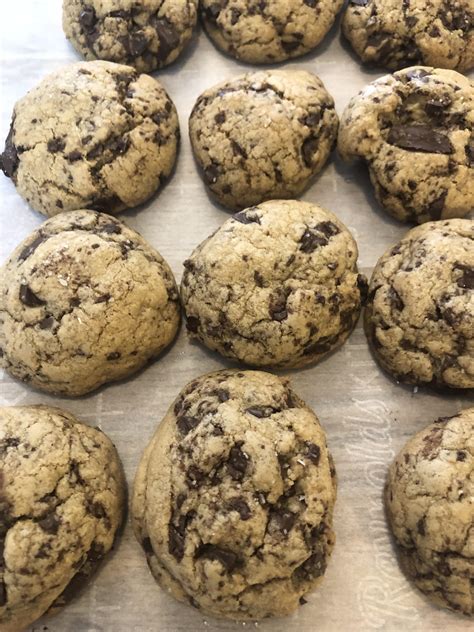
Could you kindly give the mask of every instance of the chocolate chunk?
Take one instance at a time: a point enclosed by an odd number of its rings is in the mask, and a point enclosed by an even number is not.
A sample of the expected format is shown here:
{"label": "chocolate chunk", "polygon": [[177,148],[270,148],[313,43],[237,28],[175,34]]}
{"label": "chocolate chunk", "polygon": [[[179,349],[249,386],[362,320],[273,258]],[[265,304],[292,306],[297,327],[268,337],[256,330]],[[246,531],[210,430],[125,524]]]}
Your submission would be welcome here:
{"label": "chocolate chunk", "polygon": [[50,153],[56,153],[63,150],[65,147],[65,143],[62,139],[54,138],[49,140],[47,144],[47,148]]}
{"label": "chocolate chunk", "polygon": [[107,361],[113,361],[118,359],[121,357],[121,353],[117,351],[116,351],[109,353],[106,357]]}
{"label": "chocolate chunk", "polygon": [[306,455],[314,464],[318,465],[320,461],[321,452],[320,447],[313,443],[308,441],[305,442],[306,450]]}
{"label": "chocolate chunk", "polygon": [[176,424],[181,434],[186,435],[192,430],[200,423],[200,419],[187,415],[183,415],[177,418]]}
{"label": "chocolate chunk", "polygon": [[120,226],[120,225],[113,223],[109,223],[99,227],[99,231],[102,232],[109,234],[121,234],[122,230]]}
{"label": "chocolate chunk", "polygon": [[129,36],[128,45],[129,54],[133,57],[137,57],[143,54],[147,48],[149,43],[147,37],[143,31],[139,30],[134,32]]}
{"label": "chocolate chunk", "polygon": [[403,310],[405,306],[403,301],[397,291],[392,287],[391,286],[388,292],[388,297],[393,308],[399,311]]}
{"label": "chocolate chunk", "polygon": [[254,279],[257,286],[261,288],[264,287],[264,279],[262,275],[257,271],[254,271]]}
{"label": "chocolate chunk", "polygon": [[237,481],[241,481],[244,477],[247,468],[248,462],[248,458],[242,450],[241,447],[243,445],[243,441],[237,441],[231,449],[229,453],[229,457],[227,463],[227,470],[230,475],[233,479]]}
{"label": "chocolate chunk", "polygon": [[224,111],[220,111],[215,117],[215,119],[214,119],[217,124],[221,124],[225,122],[226,120],[226,114]]}
{"label": "chocolate chunk", "polygon": [[219,562],[230,574],[234,570],[242,565],[243,563],[235,553],[227,549],[221,548],[212,544],[204,544],[198,549],[196,557],[200,560],[202,558]]}
{"label": "chocolate chunk", "polygon": [[307,167],[310,168],[313,166],[313,159],[314,155],[317,151],[318,147],[318,140],[315,136],[311,136],[304,141],[301,149],[304,162]]}
{"label": "chocolate chunk", "polygon": [[257,223],[260,224],[260,218],[257,214],[250,212],[241,211],[241,212],[236,213],[231,217],[237,221],[243,224]]}
{"label": "chocolate chunk", "polygon": [[438,118],[444,114],[446,109],[451,105],[452,99],[447,95],[439,97],[434,97],[427,100],[425,107],[425,111],[431,116]]}
{"label": "chocolate chunk", "polygon": [[229,400],[230,398],[230,394],[228,390],[222,388],[215,390],[215,393],[219,401],[219,402],[223,403]]}
{"label": "chocolate chunk", "polygon": [[18,257],[18,261],[24,261],[33,254],[40,244],[47,240],[49,238],[41,233],[39,233],[37,237],[29,244],[25,246]]}
{"label": "chocolate chunk", "polygon": [[289,294],[286,290],[279,294],[274,294],[270,296],[269,311],[270,316],[274,321],[281,322],[288,317],[288,312],[286,308],[287,300]]}
{"label": "chocolate chunk", "polygon": [[188,469],[186,473],[186,479],[188,486],[193,487],[198,487],[200,483],[204,480],[206,476],[205,473],[200,470],[197,466],[191,465]]}
{"label": "chocolate chunk", "polygon": [[[295,39],[291,40],[281,40],[281,45],[285,52],[287,53],[291,53],[297,49],[300,45],[300,41],[298,39]],[[294,34],[294,37],[296,37],[296,34]]]}
{"label": "chocolate chunk", "polygon": [[388,137],[388,142],[403,149],[430,153],[449,154],[453,154],[453,147],[448,137],[444,134],[433,129],[429,126],[421,125],[394,125],[390,130]]}
{"label": "chocolate chunk", "polygon": [[204,175],[206,180],[208,184],[214,184],[216,183],[219,176],[219,170],[217,166],[213,164],[204,169]]}
{"label": "chocolate chunk", "polygon": [[331,350],[334,345],[338,339],[338,335],[332,336],[325,336],[321,338],[314,343],[312,343],[305,347],[304,354],[305,355],[319,354],[326,353]]}
{"label": "chocolate chunk", "polygon": [[436,199],[430,203],[426,209],[426,211],[433,220],[438,220],[441,218],[442,214],[445,204],[445,200],[447,196],[447,189],[441,193],[441,195]]}
{"label": "chocolate chunk", "polygon": [[6,585],[3,581],[0,581],[0,607],[1,607],[5,606],[7,602],[7,598]]}
{"label": "chocolate chunk", "polygon": [[93,516],[98,519],[103,519],[108,518],[107,513],[103,504],[97,501],[98,502],[89,502],[87,505],[87,511]]}
{"label": "chocolate chunk", "polygon": [[6,176],[11,178],[15,173],[18,167],[19,159],[17,149],[13,142],[13,120],[10,129],[6,139],[3,153],[0,156],[0,168]]}
{"label": "chocolate chunk", "polygon": [[58,530],[60,524],[60,520],[55,514],[51,513],[44,518],[38,521],[39,526],[46,532],[52,534],[56,534]]}
{"label": "chocolate chunk", "polygon": [[271,406],[265,406],[259,405],[261,406],[253,406],[246,409],[246,412],[258,418],[265,418],[269,417],[276,412],[280,412],[280,409],[277,409]]}
{"label": "chocolate chunk", "polygon": [[368,295],[368,282],[365,276],[361,274],[359,274],[357,278],[357,284],[360,294],[361,301],[362,305],[365,305]]}
{"label": "chocolate chunk", "polygon": [[40,329],[49,329],[53,326],[55,321],[54,317],[50,316],[43,318],[38,324]]}
{"label": "chocolate chunk", "polygon": [[465,152],[470,166],[474,164],[474,137],[471,136],[471,137],[468,143],[465,148]]}
{"label": "chocolate chunk", "polygon": [[25,305],[29,307],[38,307],[46,304],[46,302],[42,300],[32,291],[28,285],[22,284],[21,283],[19,293],[19,298],[21,302]]}
{"label": "chocolate chunk", "polygon": [[219,2],[215,2],[208,6],[204,11],[205,15],[210,22],[216,23],[221,11],[223,7],[221,3]]}
{"label": "chocolate chunk", "polygon": [[426,535],[425,528],[425,519],[424,517],[420,519],[419,519],[417,523],[417,531],[419,535],[425,536]]}
{"label": "chocolate chunk", "polygon": [[474,289],[474,268],[463,264],[456,264],[454,269],[461,270],[463,273],[461,277],[457,281],[457,285],[461,288],[466,289],[470,289],[470,290]]}
{"label": "chocolate chunk", "polygon": [[79,22],[83,29],[88,32],[92,30],[97,20],[95,9],[89,5],[85,5],[79,16]]}
{"label": "chocolate chunk", "polygon": [[193,333],[197,333],[198,330],[200,325],[200,321],[198,317],[188,316],[186,322],[186,327],[188,331]]}
{"label": "chocolate chunk", "polygon": [[430,433],[423,438],[425,445],[421,453],[423,457],[431,457],[440,445],[443,437],[444,429],[442,428],[433,428]]}
{"label": "chocolate chunk", "polygon": [[459,462],[464,462],[466,459],[466,452],[462,451],[457,451],[456,460]]}
{"label": "chocolate chunk", "polygon": [[350,0],[350,2],[349,3],[354,5],[361,6],[365,6],[368,4],[369,0]]}
{"label": "chocolate chunk", "polygon": [[300,250],[303,252],[308,254],[314,252],[318,247],[322,247],[328,244],[328,240],[324,237],[315,233],[310,229],[306,229],[300,239]]}
{"label": "chocolate chunk", "polygon": [[236,511],[239,513],[241,519],[244,521],[248,520],[252,514],[248,505],[243,498],[234,498],[229,501],[228,504],[229,509]]}
{"label": "chocolate chunk", "polygon": [[311,581],[324,574],[327,565],[325,553],[321,551],[314,554],[294,571],[294,576],[301,581]]}
{"label": "chocolate chunk", "polygon": [[167,18],[160,18],[153,24],[158,37],[160,44],[157,58],[160,62],[164,62],[175,49],[176,49],[180,42],[180,37],[172,23]]}
{"label": "chocolate chunk", "polygon": [[325,221],[319,223],[315,226],[315,230],[316,230],[322,233],[329,239],[333,236],[337,235],[341,232],[339,228],[331,221]]}
{"label": "chocolate chunk", "polygon": [[295,523],[297,515],[289,511],[280,508],[272,511],[271,517],[274,522],[281,531],[286,534],[291,530]]}
{"label": "chocolate chunk", "polygon": [[248,155],[245,149],[239,144],[235,141],[231,139],[231,145],[234,156],[240,156],[245,159],[247,159]]}
{"label": "chocolate chunk", "polygon": [[168,529],[168,551],[179,563],[184,556],[185,534],[180,532],[178,528],[174,525],[170,523]]}

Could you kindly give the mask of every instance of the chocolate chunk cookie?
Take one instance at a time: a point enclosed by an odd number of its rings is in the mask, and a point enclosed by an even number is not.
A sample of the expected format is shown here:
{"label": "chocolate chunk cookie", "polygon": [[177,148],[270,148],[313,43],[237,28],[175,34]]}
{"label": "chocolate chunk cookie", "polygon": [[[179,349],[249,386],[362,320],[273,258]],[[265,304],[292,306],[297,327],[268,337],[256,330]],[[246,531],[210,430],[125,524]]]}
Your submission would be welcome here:
{"label": "chocolate chunk cookie", "polygon": [[189,127],[193,150],[205,182],[220,203],[234,211],[266,200],[299,196],[325,163],[336,139],[338,122],[333,100],[318,77],[306,71],[293,70],[289,71],[262,71],[247,74],[220,84],[204,92],[197,101],[190,118]]}
{"label": "chocolate chunk cookie", "polygon": [[390,214],[400,220],[418,223],[467,215],[473,209],[474,191],[474,83],[462,75],[453,71],[421,67],[413,67],[383,77],[373,82],[352,99],[342,116],[338,142],[339,151],[344,159],[359,157],[366,161],[377,199]]}
{"label": "chocolate chunk cookie", "polygon": [[405,237],[378,261],[371,280],[365,318],[366,332],[376,357],[382,366],[399,381],[412,384],[428,384],[458,388],[474,388],[474,221],[454,219],[445,221],[428,223],[409,231]]}
{"label": "chocolate chunk cookie", "polygon": [[144,548],[151,571],[160,585],[176,598],[214,616],[242,620],[289,614],[297,608],[301,599],[321,581],[334,543],[332,516],[336,493],[335,471],[323,431],[316,416],[292,390],[287,381],[266,373],[222,371],[197,378],[185,387],[169,410],[143,455],[136,477],[133,501],[133,522],[137,538]]}
{"label": "chocolate chunk cookie", "polygon": [[168,65],[177,59],[190,40],[197,20],[197,0],[63,0],[63,30],[74,47],[88,60],[101,59],[130,65],[142,72],[150,72]]}
{"label": "chocolate chunk cookie", "polygon": [[0,156],[0,166],[4,173],[14,181],[18,191],[35,210],[50,216],[66,211],[88,208],[114,213],[129,207],[137,206],[151,197],[170,174],[175,162],[179,137],[179,127],[176,109],[162,86],[148,75],[140,75],[132,68],[108,62],[96,61],[69,65],[48,76],[15,105],[10,132],[6,140],[4,152]]}
{"label": "chocolate chunk cookie", "polygon": [[171,343],[178,329],[180,313],[178,292],[172,272],[161,256],[140,235],[112,217],[87,210],[82,210],[59,215],[47,221],[18,246],[0,271],[0,363],[11,375],[45,391],[73,396],[89,392],[108,382],[125,378],[141,368]]}
{"label": "chocolate chunk cookie", "polygon": [[466,72],[474,66],[474,6],[471,0],[350,0],[342,22],[342,31],[362,61],[393,69],[397,69],[419,63]]}
{"label": "chocolate chunk cookie", "polygon": [[452,417],[439,419],[411,438],[390,467],[386,491],[386,501],[388,520],[398,545],[399,557],[403,569],[421,591],[438,605],[470,615],[474,615],[474,597],[472,588],[474,580],[474,512],[472,502],[474,492],[473,485],[474,463],[474,408],[464,410]]}
{"label": "chocolate chunk cookie", "polygon": [[185,268],[181,285],[181,295],[189,333],[210,348],[225,356],[253,366],[296,367],[318,361],[346,340],[358,319],[368,282],[357,271],[357,246],[350,232],[334,214],[315,205],[297,201],[270,201],[238,213],[224,223],[220,229],[198,247],[184,264]]}
{"label": "chocolate chunk cookie", "polygon": [[65,605],[84,584],[111,548],[123,517],[125,497],[125,484],[118,455],[111,441],[99,430],[80,423],[70,414],[62,410],[45,406],[0,407],[0,629],[4,632],[20,632],[45,613]]}
{"label": "chocolate chunk cookie", "polygon": [[203,23],[210,37],[220,49],[238,59],[251,63],[273,63],[301,56],[315,48],[322,40],[333,24],[336,16],[343,4],[342,0],[201,0],[200,8]]}

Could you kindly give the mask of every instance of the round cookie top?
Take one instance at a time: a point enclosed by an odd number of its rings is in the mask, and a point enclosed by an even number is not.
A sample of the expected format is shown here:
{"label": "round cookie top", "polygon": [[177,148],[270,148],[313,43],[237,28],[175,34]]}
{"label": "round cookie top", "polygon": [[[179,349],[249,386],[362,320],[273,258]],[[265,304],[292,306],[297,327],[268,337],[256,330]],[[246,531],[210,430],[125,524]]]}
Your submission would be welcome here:
{"label": "round cookie top", "polygon": [[408,232],[404,238],[378,261],[371,278],[365,318],[366,332],[374,352],[382,367],[402,382],[459,388],[473,388],[474,382],[474,220],[453,219],[445,221],[427,223]]}
{"label": "round cookie top", "polygon": [[197,20],[197,0],[63,0],[63,30],[74,47],[88,60],[101,59],[131,65],[141,72],[150,72],[168,65],[177,59],[190,40]]}
{"label": "round cookie top", "polygon": [[441,418],[411,438],[394,461],[389,470],[386,492],[386,503],[389,522],[399,547],[401,565],[413,580],[419,589],[437,604],[469,615],[474,615],[474,601],[472,587],[474,556],[474,544],[472,499],[474,494],[474,408],[462,411],[453,417]]}
{"label": "round cookie top", "polygon": [[197,100],[189,121],[190,136],[195,156],[206,183],[219,202],[233,211],[270,199],[295,197],[302,193],[314,175],[319,172],[325,163],[336,139],[338,122],[333,100],[318,77],[306,71],[289,70],[253,72],[227,81],[205,91]]}
{"label": "round cookie top", "polygon": [[360,157],[366,161],[377,198],[387,211],[397,219],[418,223],[467,215],[473,209],[474,189],[474,83],[462,75],[453,71],[423,67],[413,67],[380,78],[370,84],[352,99],[342,115],[338,143],[339,152],[346,159]]}
{"label": "round cookie top", "polygon": [[82,210],[56,216],[46,222],[17,247],[1,270],[0,279],[0,364],[12,375],[42,390],[67,395],[82,395],[107,382],[121,379],[135,372],[160,353],[173,339],[178,329],[180,313],[178,292],[172,272],[161,256],[137,233],[112,217],[92,211]]}
{"label": "round cookie top", "polygon": [[351,44],[354,50],[363,62],[373,63],[393,70],[420,63],[436,67],[452,69],[466,72],[474,66],[474,13],[472,0],[412,0],[405,2],[398,0],[350,0],[342,21],[342,31]]}
{"label": "round cookie top", "polygon": [[301,56],[310,51],[318,45],[332,26],[336,16],[343,4],[343,0],[273,0],[269,2],[265,0],[202,0],[200,6],[202,21],[210,37],[220,49],[236,58],[249,63],[273,63]]}
{"label": "round cookie top", "polygon": [[161,85],[148,75],[137,73],[133,68],[103,61],[71,64],[49,75],[15,105],[10,132],[6,140],[4,152],[0,156],[0,167],[14,182],[18,191],[35,210],[49,216],[65,211],[88,208],[114,213],[141,204],[151,197],[170,174],[175,163],[179,134],[178,118],[174,105]]}
{"label": "round cookie top", "polygon": [[125,484],[118,455],[111,441],[99,430],[79,423],[72,415],[59,409],[45,406],[0,407],[0,445],[2,484],[0,503],[0,547],[3,562],[0,566],[0,627],[3,632],[17,632],[24,629],[44,613],[67,603],[112,547],[116,532],[122,522],[125,498]]}
{"label": "round cookie top", "polygon": [[133,502],[133,520],[135,532],[147,555],[149,566],[160,585],[181,601],[187,601],[204,612],[221,617],[242,620],[289,614],[297,608],[302,596],[311,591],[322,578],[333,546],[332,516],[336,493],[335,471],[326,444],[325,435],[315,415],[292,390],[287,381],[266,373],[222,371],[197,378],[185,387],[168,412],[142,457],[135,482]]}
{"label": "round cookie top", "polygon": [[357,272],[357,246],[351,234],[341,221],[331,212],[309,203],[296,201],[270,201],[238,213],[224,223],[219,230],[201,244],[184,264],[185,268],[181,285],[181,295],[189,332],[210,348],[226,356],[254,366],[296,367],[317,361],[346,340],[359,316],[362,296],[367,288],[366,279]]}

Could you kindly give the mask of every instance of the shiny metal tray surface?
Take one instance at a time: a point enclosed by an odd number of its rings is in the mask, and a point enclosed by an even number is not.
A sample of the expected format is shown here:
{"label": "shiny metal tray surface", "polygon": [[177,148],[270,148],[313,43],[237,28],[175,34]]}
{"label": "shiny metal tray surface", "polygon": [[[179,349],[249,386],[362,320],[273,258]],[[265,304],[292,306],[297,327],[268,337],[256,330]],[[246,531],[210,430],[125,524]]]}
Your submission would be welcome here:
{"label": "shiny metal tray surface", "polygon": [[[434,419],[474,404],[474,398],[466,393],[448,395],[397,385],[382,373],[371,356],[360,323],[344,347],[317,366],[288,373],[297,392],[314,408],[327,432],[329,445],[337,466],[339,486],[335,518],[337,543],[322,585],[292,618],[270,620],[244,626],[269,631],[308,630],[353,632],[370,630],[426,632],[448,629],[452,632],[471,629],[471,621],[431,606],[404,577],[397,564],[383,515],[382,492],[387,465],[409,436]],[[194,248],[229,216],[208,198],[193,161],[187,134],[187,120],[197,95],[214,83],[252,69],[220,54],[200,30],[185,56],[171,67],[157,74],[178,107],[183,139],[176,172],[163,191],[143,207],[121,214],[121,218],[144,235],[170,263],[179,281],[183,262]],[[120,453],[130,487],[141,453],[174,397],[188,381],[200,374],[231,365],[219,357],[188,341],[183,328],[174,346],[159,361],[126,382],[111,385],[80,399],[56,398],[33,391],[3,374],[0,379],[0,404],[5,405],[44,403],[66,408],[86,423],[100,426],[113,440]],[[205,619],[198,611],[177,603],[156,586],[128,522],[115,550],[81,596],[53,618],[38,622],[32,629],[53,632],[161,632],[241,630],[244,624]],[[0,137],[7,136],[13,103],[50,71],[79,58],[64,38],[61,27],[61,0],[24,0],[3,3],[0,24],[1,110]],[[333,210],[352,230],[360,247],[360,269],[369,275],[378,257],[408,229],[382,212],[375,200],[363,165],[346,166],[335,155],[303,198]],[[334,97],[339,114],[357,91],[384,72],[363,70],[340,39],[339,29],[335,26],[316,53],[285,65],[289,68],[305,68],[318,74]],[[0,177],[0,261],[44,219],[27,206],[6,178]]]}

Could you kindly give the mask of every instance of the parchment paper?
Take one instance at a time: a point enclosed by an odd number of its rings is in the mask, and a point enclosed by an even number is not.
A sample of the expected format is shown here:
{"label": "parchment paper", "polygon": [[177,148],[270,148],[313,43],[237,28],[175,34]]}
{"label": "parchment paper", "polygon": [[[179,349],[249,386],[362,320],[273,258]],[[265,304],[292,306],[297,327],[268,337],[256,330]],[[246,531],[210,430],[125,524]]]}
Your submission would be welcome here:
{"label": "parchment paper", "polygon": [[[337,543],[322,585],[293,617],[244,626],[267,631],[400,631],[473,630],[470,620],[431,606],[405,578],[398,567],[384,518],[382,492],[387,466],[409,436],[439,416],[452,414],[474,404],[474,398],[466,393],[440,395],[426,389],[418,390],[397,385],[382,373],[371,356],[360,324],[344,347],[318,366],[288,373],[297,392],[314,408],[326,430],[337,468],[339,487],[335,519]],[[159,195],[139,209],[123,213],[119,216],[146,237],[169,262],[179,281],[183,262],[195,246],[221,224],[229,214],[209,200],[194,165],[187,135],[187,120],[195,100],[206,87],[251,69],[217,52],[201,30],[181,61],[155,75],[161,80],[178,107],[183,139],[175,176]],[[7,405],[42,403],[64,407],[88,424],[98,425],[112,438],[121,456],[130,488],[141,453],[171,402],[186,383],[202,373],[232,365],[188,341],[184,329],[167,355],[133,378],[78,399],[57,398],[36,392],[3,374],[0,384],[0,404]],[[81,596],[55,617],[43,620],[30,629],[57,632],[157,632],[241,630],[244,625],[204,618],[198,611],[177,603],[157,587],[150,573],[128,522],[115,550]],[[79,58],[64,38],[61,27],[61,0],[10,0],[2,2],[0,23],[1,103],[0,138],[7,136],[13,103],[48,73]],[[361,269],[369,275],[378,257],[404,234],[408,227],[389,218],[375,202],[364,166],[344,166],[335,155],[303,198],[331,209],[351,228],[359,244]],[[284,67],[309,69],[319,75],[335,99],[340,114],[353,94],[384,72],[365,71],[341,41],[337,25],[316,52]],[[0,175],[0,261],[44,219],[19,197],[10,181]]]}

